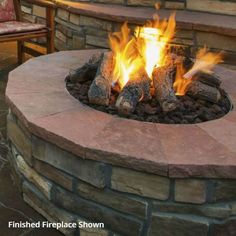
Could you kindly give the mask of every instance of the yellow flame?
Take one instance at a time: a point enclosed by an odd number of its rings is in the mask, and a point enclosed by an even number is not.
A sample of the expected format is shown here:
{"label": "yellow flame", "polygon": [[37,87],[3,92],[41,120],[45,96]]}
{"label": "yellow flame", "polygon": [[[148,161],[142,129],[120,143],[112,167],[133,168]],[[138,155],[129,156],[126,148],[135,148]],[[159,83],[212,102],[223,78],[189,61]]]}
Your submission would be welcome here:
{"label": "yellow flame", "polygon": [[[160,20],[158,15],[154,14],[153,20],[146,22],[145,26],[137,27],[136,28],[133,36],[126,22],[121,28],[121,31],[112,33],[109,36],[110,47],[114,54],[115,66],[114,65],[113,75],[114,83],[118,83],[120,88],[122,89],[130,79],[130,75],[134,74],[141,69],[145,69],[150,79],[152,79],[152,73],[154,68],[166,65],[170,62],[168,55],[168,44],[174,36],[176,27],[175,14],[172,14],[168,19]],[[186,93],[186,89],[189,83],[191,83],[191,78],[199,71],[203,71],[207,73],[211,73],[212,67],[222,61],[222,53],[216,53],[208,52],[206,48],[201,48],[197,54],[195,63],[191,69],[186,73],[182,64],[178,62],[177,69],[176,78],[173,86],[177,95],[183,95]]]}
{"label": "yellow flame", "polygon": [[222,53],[218,53],[208,52],[206,48],[206,46],[198,51],[196,56],[196,60],[192,68],[186,73],[186,72],[182,64],[177,65],[177,69],[176,76],[174,84],[174,88],[177,95],[181,96],[185,95],[188,86],[191,82],[195,74],[201,71],[207,73],[212,73],[212,68],[217,64],[221,62],[222,62]]}
{"label": "yellow flame", "polygon": [[185,95],[186,91],[186,90],[188,86],[191,82],[191,79],[186,79],[183,77],[186,71],[185,70],[182,63],[180,64],[178,64],[177,67],[175,82],[174,81],[173,87],[175,91],[175,94],[179,96],[181,96]]}
{"label": "yellow flame", "polygon": [[129,79],[129,74],[134,73],[139,70],[142,65],[142,61],[138,51],[137,48],[136,44],[135,39],[130,36],[130,30],[126,22],[122,27],[120,32],[116,32],[109,35],[110,45],[112,50],[114,54],[115,64],[113,72],[113,76],[115,80],[115,81],[112,82],[118,82],[121,88],[123,88],[128,81]]}
{"label": "yellow flame", "polygon": [[219,53],[208,52],[207,48],[205,47],[201,49],[200,49],[197,54],[196,56],[196,60],[193,66],[184,76],[184,78],[188,79],[193,77],[197,72],[201,71],[207,73],[212,73],[212,68],[217,64],[221,62],[222,62],[222,56],[223,56],[221,52]]}
{"label": "yellow flame", "polygon": [[110,46],[114,54],[115,64],[114,70],[113,72],[114,82],[118,82],[121,88],[123,88],[130,78],[130,75],[135,73],[137,71],[142,67],[146,68],[145,69],[151,80],[152,70],[153,72],[154,67],[158,67],[163,65],[168,43],[173,37],[175,32],[176,23],[175,22],[175,14],[170,16],[169,20],[160,21],[158,15],[154,15],[152,21],[148,21],[145,26],[141,27],[137,27],[135,30],[135,35],[131,35],[130,30],[126,22],[122,27],[120,32],[116,32],[109,35]]}

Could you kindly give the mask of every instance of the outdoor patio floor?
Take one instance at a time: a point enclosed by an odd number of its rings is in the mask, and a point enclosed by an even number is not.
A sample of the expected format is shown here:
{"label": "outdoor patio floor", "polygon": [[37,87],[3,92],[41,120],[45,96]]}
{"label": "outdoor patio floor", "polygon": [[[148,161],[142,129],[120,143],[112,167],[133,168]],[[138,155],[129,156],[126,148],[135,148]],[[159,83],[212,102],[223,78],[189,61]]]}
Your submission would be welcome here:
{"label": "outdoor patio floor", "polygon": [[[45,219],[25,203],[24,202],[20,193],[11,175],[10,166],[7,157],[6,149],[2,135],[1,134],[0,143],[0,235],[7,236],[5,235],[14,236],[42,236],[40,235],[60,236],[62,235],[59,231],[47,229],[8,229],[8,221],[14,221],[18,222],[21,221],[25,222],[26,221],[35,222],[40,221],[44,221]],[[0,46],[0,116],[1,132],[5,136],[6,127],[4,127],[7,108],[4,101],[4,93],[7,81],[7,76],[9,71],[13,69],[16,65],[16,43],[2,43]]]}

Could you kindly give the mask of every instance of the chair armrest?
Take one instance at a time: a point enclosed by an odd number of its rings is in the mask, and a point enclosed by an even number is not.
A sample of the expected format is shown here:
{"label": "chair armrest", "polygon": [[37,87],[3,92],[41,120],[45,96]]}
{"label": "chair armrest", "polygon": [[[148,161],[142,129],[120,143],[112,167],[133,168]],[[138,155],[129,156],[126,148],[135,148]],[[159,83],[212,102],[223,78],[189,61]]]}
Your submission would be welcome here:
{"label": "chair armrest", "polygon": [[56,8],[56,6],[52,1],[44,0],[23,0],[26,2],[37,5],[42,7],[51,8]]}

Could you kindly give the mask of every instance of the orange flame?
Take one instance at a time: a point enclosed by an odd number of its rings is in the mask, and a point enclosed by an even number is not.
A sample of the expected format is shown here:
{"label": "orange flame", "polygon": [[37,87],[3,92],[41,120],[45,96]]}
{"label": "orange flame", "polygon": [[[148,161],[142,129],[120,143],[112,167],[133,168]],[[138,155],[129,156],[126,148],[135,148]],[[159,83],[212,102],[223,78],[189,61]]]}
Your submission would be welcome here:
{"label": "orange flame", "polygon": [[[145,26],[140,27],[136,27],[134,35],[132,35],[127,23],[123,24],[120,32],[114,32],[109,35],[109,39],[111,50],[113,51],[115,64],[113,72],[113,84],[117,83],[121,89],[123,88],[130,79],[130,75],[134,74],[141,69],[145,69],[150,79],[152,79],[152,73],[154,68],[166,65],[170,62],[168,58],[168,44],[174,36],[176,27],[175,14],[172,14],[168,19],[160,20],[158,15],[154,13],[153,20],[146,22]],[[207,73],[211,73],[212,67],[222,61],[222,53],[215,54],[217,53],[208,52],[206,48],[203,48],[197,53],[196,60],[192,68],[186,73],[182,64],[178,63],[177,68],[176,78],[173,86],[177,95],[185,95],[187,87],[191,82],[192,77],[199,71],[203,71]]]}
{"label": "orange flame", "polygon": [[185,79],[184,76],[185,72],[186,72],[184,68],[183,64],[178,64],[177,67],[176,76],[175,81],[173,86],[175,91],[175,94],[179,96],[181,96],[185,95],[188,85],[191,83],[191,79]]}
{"label": "orange flame", "polygon": [[222,53],[216,53],[208,52],[206,48],[206,46],[198,51],[196,56],[196,60],[192,68],[186,73],[186,72],[182,64],[178,65],[177,64],[177,69],[176,76],[174,84],[174,89],[177,95],[181,96],[185,95],[188,86],[191,82],[195,74],[201,71],[207,73],[212,73],[212,68],[217,64],[221,62],[222,62]]}
{"label": "orange flame", "polygon": [[116,32],[109,35],[110,46],[114,54],[115,64],[113,74],[114,82],[118,82],[121,88],[123,88],[130,78],[130,75],[135,73],[137,71],[142,67],[146,68],[145,69],[151,80],[153,68],[158,67],[164,65],[165,61],[164,59],[166,54],[167,45],[174,35],[176,26],[175,19],[175,14],[170,16],[169,20],[160,21],[158,16],[154,15],[152,21],[148,21],[144,27],[136,27],[134,36],[130,34],[130,30],[126,22],[121,28],[121,32]]}
{"label": "orange flame", "polygon": [[221,52],[219,53],[208,52],[207,48],[205,47],[201,49],[200,49],[197,54],[196,56],[196,60],[193,66],[184,76],[184,78],[188,79],[193,77],[197,72],[201,71],[207,73],[212,73],[212,68],[217,64],[221,62],[222,62],[222,58],[223,56]]}

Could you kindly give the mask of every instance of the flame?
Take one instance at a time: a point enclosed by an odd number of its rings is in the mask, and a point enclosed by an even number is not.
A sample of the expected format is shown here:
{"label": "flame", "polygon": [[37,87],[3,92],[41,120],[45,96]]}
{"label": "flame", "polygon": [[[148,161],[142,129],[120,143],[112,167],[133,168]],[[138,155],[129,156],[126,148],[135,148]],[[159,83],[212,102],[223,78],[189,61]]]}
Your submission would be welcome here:
{"label": "flame", "polygon": [[212,73],[212,68],[217,64],[221,62],[222,62],[222,53],[218,53],[208,52],[208,50],[204,47],[198,51],[196,56],[196,60],[192,68],[186,73],[186,72],[182,63],[178,65],[177,66],[176,76],[175,81],[173,86],[176,93],[176,95],[182,96],[185,95],[188,86],[191,82],[194,75],[200,71],[207,73]]}
{"label": "flame", "polygon": [[167,49],[167,45],[173,37],[175,33],[176,22],[175,21],[175,14],[172,14],[168,20],[160,21],[158,15],[155,14],[152,21],[148,21],[143,27],[136,27],[134,35],[131,35],[130,30],[126,22],[121,28],[121,31],[110,34],[109,37],[110,46],[114,54],[115,64],[113,73],[114,83],[118,82],[121,88],[122,89],[129,80],[131,74],[133,74],[137,71],[144,67],[151,80],[154,67],[158,67],[164,65],[165,61],[164,59],[166,54]]}
{"label": "flame", "polygon": [[116,32],[110,35],[109,36],[110,45],[112,50],[114,54],[115,64],[113,72],[113,78],[116,79],[112,82],[118,82],[121,88],[123,88],[128,81],[129,79],[129,74],[134,73],[139,70],[143,63],[142,59],[139,54],[135,40],[135,39],[130,36],[130,29],[128,28],[127,21],[121,28],[121,32]]}
{"label": "flame", "polygon": [[[118,84],[121,90],[134,74],[141,69],[145,69],[150,79],[152,79],[152,73],[154,69],[168,64],[171,60],[170,54],[168,54],[168,44],[174,36],[176,27],[175,14],[172,14],[168,19],[160,20],[158,15],[154,13],[153,20],[146,22],[145,26],[135,27],[134,36],[128,26],[127,22],[123,24],[120,32],[114,32],[109,35],[109,39],[111,50],[113,51],[115,64],[113,72],[113,84]],[[192,68],[186,73],[182,62],[177,62],[176,78],[173,86],[177,96],[185,95],[187,87],[191,82],[192,77],[198,72],[201,71],[208,73],[212,73],[211,71],[214,66],[220,62],[222,62],[222,53],[214,53],[210,52],[204,47],[198,51],[195,62]]]}
{"label": "flame", "polygon": [[178,64],[177,67],[175,82],[174,81],[173,87],[175,91],[175,94],[179,96],[181,96],[185,95],[188,86],[191,82],[191,79],[185,79],[184,76],[185,72],[186,72],[182,63],[180,64]]}
{"label": "flame", "polygon": [[196,60],[193,66],[184,76],[184,78],[189,79],[193,77],[196,73],[200,71],[211,74],[212,72],[212,68],[217,64],[221,62],[222,62],[222,56],[223,56],[221,52],[219,53],[208,52],[207,48],[205,47],[201,49],[200,49],[197,54],[196,56]]}

